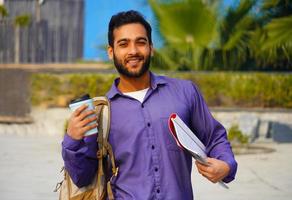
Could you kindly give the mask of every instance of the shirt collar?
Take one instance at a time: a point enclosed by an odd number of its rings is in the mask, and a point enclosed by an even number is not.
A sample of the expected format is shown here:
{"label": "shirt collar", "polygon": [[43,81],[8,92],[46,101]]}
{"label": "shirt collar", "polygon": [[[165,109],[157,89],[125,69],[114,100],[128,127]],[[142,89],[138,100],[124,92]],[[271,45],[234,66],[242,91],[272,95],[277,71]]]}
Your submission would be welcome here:
{"label": "shirt collar", "polygon": [[[151,89],[154,90],[160,85],[168,84],[167,83],[165,79],[163,76],[159,76],[151,72],[150,73]],[[119,90],[117,86],[120,80],[120,78],[116,78],[113,83],[110,90],[108,91],[107,96],[110,100],[111,99],[117,95],[122,95],[122,94]]]}

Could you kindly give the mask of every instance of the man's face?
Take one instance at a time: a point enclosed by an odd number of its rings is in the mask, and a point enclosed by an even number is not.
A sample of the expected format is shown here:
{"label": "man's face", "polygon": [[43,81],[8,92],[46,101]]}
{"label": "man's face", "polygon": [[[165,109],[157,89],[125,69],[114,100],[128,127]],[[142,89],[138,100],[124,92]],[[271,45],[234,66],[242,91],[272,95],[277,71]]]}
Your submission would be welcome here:
{"label": "man's face", "polygon": [[114,63],[119,73],[127,77],[134,77],[136,78],[141,77],[144,73],[148,71],[150,62],[150,58],[153,50],[152,45],[149,44],[149,40],[147,36],[146,29],[141,24],[137,23],[132,23],[130,24],[123,25],[113,31],[114,43],[113,47],[109,46],[108,51],[109,58],[114,60]]}

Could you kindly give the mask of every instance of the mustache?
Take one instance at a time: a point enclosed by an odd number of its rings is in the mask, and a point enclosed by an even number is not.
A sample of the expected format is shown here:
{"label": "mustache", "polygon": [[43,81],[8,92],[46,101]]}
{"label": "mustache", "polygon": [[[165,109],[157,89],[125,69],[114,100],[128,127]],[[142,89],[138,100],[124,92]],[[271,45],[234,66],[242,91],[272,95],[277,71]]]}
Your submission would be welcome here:
{"label": "mustache", "polygon": [[133,55],[126,57],[125,61],[134,60],[132,59],[137,59],[141,60],[144,59],[144,56],[137,54],[135,55]]}

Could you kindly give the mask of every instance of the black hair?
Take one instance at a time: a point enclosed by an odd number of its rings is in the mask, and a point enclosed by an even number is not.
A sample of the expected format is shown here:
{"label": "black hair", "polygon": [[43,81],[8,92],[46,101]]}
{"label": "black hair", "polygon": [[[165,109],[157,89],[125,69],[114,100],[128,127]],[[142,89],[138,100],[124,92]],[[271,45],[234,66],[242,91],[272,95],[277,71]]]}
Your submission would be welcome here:
{"label": "black hair", "polygon": [[145,19],[138,11],[130,10],[129,11],[121,12],[118,13],[112,16],[108,27],[108,44],[112,47],[113,47],[114,39],[113,33],[114,29],[115,29],[123,25],[129,24],[132,23],[139,23],[144,26],[144,27],[146,30],[147,36],[150,44],[152,44],[151,32],[152,30],[150,25]]}

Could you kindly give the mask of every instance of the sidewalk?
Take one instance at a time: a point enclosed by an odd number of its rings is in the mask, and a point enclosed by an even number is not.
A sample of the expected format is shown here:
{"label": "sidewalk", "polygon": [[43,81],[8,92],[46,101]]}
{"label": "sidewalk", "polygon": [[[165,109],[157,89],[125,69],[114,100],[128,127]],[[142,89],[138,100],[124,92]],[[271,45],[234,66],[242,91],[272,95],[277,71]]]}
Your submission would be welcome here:
{"label": "sidewalk", "polygon": [[27,136],[7,135],[0,135],[0,200],[54,200],[58,199],[57,194],[53,192],[56,183],[61,180],[62,176],[58,173],[62,166],[62,161],[60,151],[60,139],[55,136],[41,136],[31,135]]}
{"label": "sidewalk", "polygon": [[231,189],[227,190],[216,184],[209,182],[204,178],[200,176],[197,172],[193,173],[193,186],[196,199],[201,200],[214,200],[212,199],[224,200],[287,200],[291,199],[292,195],[291,185],[292,187],[292,160],[290,159],[292,154],[292,144],[283,144],[269,143],[261,146],[269,147],[276,150],[275,152],[266,154],[240,155],[236,156],[236,160],[238,161],[238,169],[236,179],[228,185]]}
{"label": "sidewalk", "polygon": [[[57,136],[41,135],[43,136],[31,135],[0,135],[0,199],[7,200],[54,200],[58,198],[58,194],[53,192],[56,183],[62,179],[62,174],[57,173],[63,165],[62,162],[60,149],[61,138]],[[270,143],[264,145],[276,149],[275,152],[267,154],[243,155],[236,156],[239,166],[236,180],[229,184],[229,191],[216,184],[209,182],[198,174],[194,168],[192,177],[193,177],[194,194],[196,200],[212,200],[216,199],[233,200],[267,200],[271,199],[284,200],[291,199],[292,193],[291,187],[292,185],[292,163],[291,159],[292,151],[292,144],[282,144]]]}

